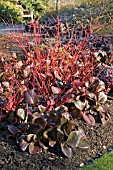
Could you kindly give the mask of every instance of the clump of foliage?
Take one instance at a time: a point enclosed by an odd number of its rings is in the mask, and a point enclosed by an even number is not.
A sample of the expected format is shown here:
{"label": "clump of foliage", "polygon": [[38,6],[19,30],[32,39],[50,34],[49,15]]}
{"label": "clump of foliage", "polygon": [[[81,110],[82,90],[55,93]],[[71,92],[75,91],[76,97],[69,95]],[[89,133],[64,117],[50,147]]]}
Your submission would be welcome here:
{"label": "clump of foliage", "polygon": [[[107,123],[110,117],[109,108],[105,103],[107,100],[107,91],[105,83],[99,79],[98,75],[94,74],[98,67],[99,67],[100,61],[94,52],[96,46],[94,41],[91,46],[90,39],[93,35],[87,26],[87,30],[81,29],[76,37],[74,30],[68,26],[62,29],[60,21],[58,20],[54,27],[53,38],[49,37],[49,32],[44,34],[44,29],[41,31],[42,24],[38,29],[39,31],[36,37],[24,37],[24,42],[21,38],[16,38],[16,35],[9,40],[12,43],[19,46],[23,53],[22,57],[15,54],[9,57],[3,56],[0,59],[0,103],[1,113],[0,117],[3,122],[4,119],[8,121],[8,129],[14,137],[20,148],[24,151],[28,149],[30,153],[39,153],[42,149],[46,149],[60,145],[61,150],[65,156],[70,157],[72,156],[72,149],[76,147],[83,148],[88,148],[88,142],[84,131],[80,125],[81,120],[91,126],[95,125],[96,122]],[[43,28],[48,28],[45,24]],[[31,38],[33,42],[29,42]],[[101,60],[102,64],[103,60]]]}
{"label": "clump of foliage", "polygon": [[23,17],[22,19],[22,6],[18,5],[16,2],[16,1],[11,2],[13,1],[9,1],[3,0],[4,1],[1,0],[0,3],[0,18],[6,22],[10,22],[13,21],[14,23],[18,23],[22,21]]}

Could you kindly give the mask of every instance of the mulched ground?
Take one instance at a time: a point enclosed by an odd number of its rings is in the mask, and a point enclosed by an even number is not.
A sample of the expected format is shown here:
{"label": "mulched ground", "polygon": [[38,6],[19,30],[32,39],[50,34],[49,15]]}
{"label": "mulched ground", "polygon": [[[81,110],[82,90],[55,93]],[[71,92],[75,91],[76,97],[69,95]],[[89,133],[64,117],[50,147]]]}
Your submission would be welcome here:
{"label": "mulched ground", "polygon": [[90,147],[86,150],[75,148],[73,151],[73,157],[71,158],[67,158],[63,157],[60,153],[60,151],[58,148],[54,148],[53,151],[43,151],[42,153],[38,154],[30,155],[27,151],[25,152],[20,151],[14,140],[10,138],[8,140],[6,137],[4,131],[5,133],[5,127],[1,122],[0,129],[0,169],[3,170],[31,170],[65,170],[77,170],[82,166],[89,163],[93,160],[101,156],[107,151],[112,149],[113,145],[113,101],[109,101],[109,102],[111,106],[111,118],[108,124],[109,125],[104,126],[100,124],[95,124],[97,125],[93,127],[89,126],[88,127],[85,123],[81,122],[88,139]]}

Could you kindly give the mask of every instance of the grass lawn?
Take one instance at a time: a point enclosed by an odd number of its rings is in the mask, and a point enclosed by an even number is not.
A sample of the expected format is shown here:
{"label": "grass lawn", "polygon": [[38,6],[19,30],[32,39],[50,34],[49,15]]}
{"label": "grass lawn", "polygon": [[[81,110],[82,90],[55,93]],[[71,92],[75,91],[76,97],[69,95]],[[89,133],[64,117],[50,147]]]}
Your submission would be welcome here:
{"label": "grass lawn", "polygon": [[82,170],[113,170],[113,151],[110,152],[106,154],[100,158],[96,160],[92,163],[82,168],[79,169]]}

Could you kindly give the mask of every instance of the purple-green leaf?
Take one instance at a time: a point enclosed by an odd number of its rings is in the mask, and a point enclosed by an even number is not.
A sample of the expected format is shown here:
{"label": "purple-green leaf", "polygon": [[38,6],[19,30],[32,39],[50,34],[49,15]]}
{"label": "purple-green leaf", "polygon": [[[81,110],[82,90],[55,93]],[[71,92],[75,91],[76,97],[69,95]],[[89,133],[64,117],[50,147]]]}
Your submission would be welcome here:
{"label": "purple-green leaf", "polygon": [[[81,142],[81,148],[82,148],[82,140],[86,140],[87,142],[86,138],[84,131],[80,128],[79,127],[78,131],[73,131],[70,133],[66,142],[66,144],[73,148],[75,147],[79,147],[79,146]],[[83,146],[85,148],[87,148],[87,145],[86,147],[87,143],[86,141],[86,145]]]}
{"label": "purple-green leaf", "polygon": [[71,158],[72,156],[72,149],[68,146],[66,145],[68,144],[62,143],[61,144],[61,149],[63,153],[66,157]]}
{"label": "purple-green leaf", "polygon": [[30,144],[23,139],[21,139],[21,141],[19,145],[22,151],[25,151],[29,145]]}
{"label": "purple-green leaf", "polygon": [[16,134],[21,132],[20,129],[15,126],[11,125],[8,125],[8,129],[15,137]]}
{"label": "purple-green leaf", "polygon": [[38,97],[36,93],[35,94],[34,90],[27,90],[29,91],[25,91],[24,94],[24,101],[29,104],[36,104],[38,101]]}

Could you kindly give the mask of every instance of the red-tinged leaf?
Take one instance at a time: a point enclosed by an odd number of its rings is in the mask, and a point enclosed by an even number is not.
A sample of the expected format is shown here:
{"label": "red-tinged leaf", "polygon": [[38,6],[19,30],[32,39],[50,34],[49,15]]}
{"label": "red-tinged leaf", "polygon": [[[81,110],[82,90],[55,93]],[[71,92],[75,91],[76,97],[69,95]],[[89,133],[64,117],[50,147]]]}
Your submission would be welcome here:
{"label": "red-tinged leaf", "polygon": [[107,121],[105,113],[100,113],[100,118],[101,120],[103,125],[107,124],[109,119],[109,117]]}
{"label": "red-tinged leaf", "polygon": [[38,97],[36,93],[35,94],[34,90],[28,90],[30,91],[25,91],[24,94],[24,101],[29,104],[36,104],[38,101]]}
{"label": "red-tinged leaf", "polygon": [[92,115],[88,115],[88,117],[90,120],[92,126],[96,125],[95,124],[95,120],[93,116]]}
{"label": "red-tinged leaf", "polygon": [[41,150],[42,149],[34,145],[34,142],[31,142],[29,145],[29,153],[31,154],[35,154],[40,152]]}
{"label": "red-tinged leaf", "polygon": [[92,125],[92,126],[95,125],[95,119],[92,117],[94,116],[83,114],[83,118],[87,124]]}
{"label": "red-tinged leaf", "polygon": [[24,109],[20,108],[17,110],[17,116],[18,116],[23,120],[25,120],[25,113]]}
{"label": "red-tinged leaf", "polygon": [[66,157],[71,158],[72,156],[72,149],[70,147],[63,143],[61,143],[61,149],[63,153]]}
{"label": "red-tinged leaf", "polygon": [[53,94],[57,94],[61,93],[61,89],[57,87],[51,86],[51,89]]}
{"label": "red-tinged leaf", "polygon": [[2,86],[3,85],[8,88],[9,88],[9,82],[2,82]]}
{"label": "red-tinged leaf", "polygon": [[56,143],[56,141],[54,141],[50,140],[49,142],[49,146],[54,147],[54,146]]}
{"label": "red-tinged leaf", "polygon": [[25,151],[29,145],[30,144],[23,139],[21,139],[21,143],[19,145],[22,151]]}
{"label": "red-tinged leaf", "polygon": [[104,92],[100,92],[98,95],[98,102],[103,103],[107,101],[107,96]]}
{"label": "red-tinged leaf", "polygon": [[15,64],[15,67],[19,69],[21,68],[23,64],[21,60]]}
{"label": "red-tinged leaf", "polygon": [[8,129],[15,137],[16,134],[21,132],[20,129],[12,125],[8,125]]}

